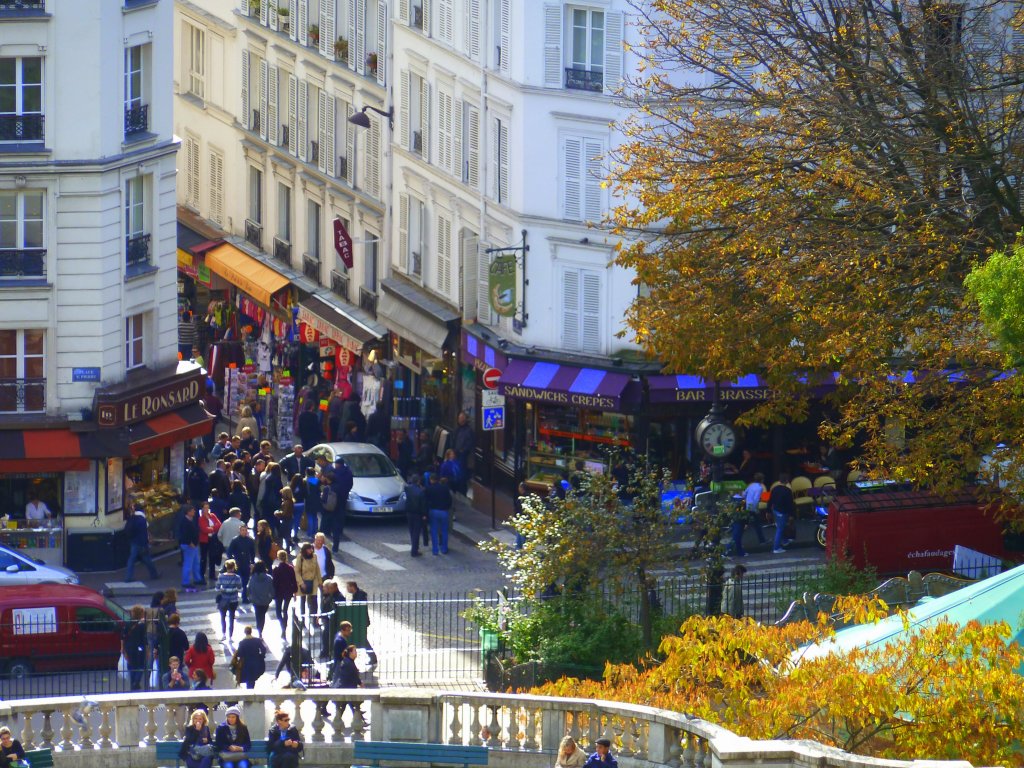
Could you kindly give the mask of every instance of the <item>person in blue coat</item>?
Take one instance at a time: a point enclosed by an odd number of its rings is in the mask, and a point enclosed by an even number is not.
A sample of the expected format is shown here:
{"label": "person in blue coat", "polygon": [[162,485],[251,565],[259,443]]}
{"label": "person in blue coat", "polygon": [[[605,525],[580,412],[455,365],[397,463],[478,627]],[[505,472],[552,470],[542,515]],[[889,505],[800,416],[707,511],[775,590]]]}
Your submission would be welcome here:
{"label": "person in blue coat", "polygon": [[268,748],[270,768],[297,768],[303,749],[301,735],[296,727],[290,724],[290,716],[285,712],[277,710],[274,717],[275,723],[268,732]]}

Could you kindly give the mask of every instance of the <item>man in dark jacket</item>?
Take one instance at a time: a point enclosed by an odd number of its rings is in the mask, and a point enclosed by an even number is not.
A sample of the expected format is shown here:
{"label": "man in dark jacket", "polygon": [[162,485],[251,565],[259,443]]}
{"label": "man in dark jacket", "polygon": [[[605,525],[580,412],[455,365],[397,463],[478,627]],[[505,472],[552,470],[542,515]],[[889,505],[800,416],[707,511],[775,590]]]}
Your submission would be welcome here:
{"label": "man in dark jacket", "polygon": [[404,491],[406,498],[406,513],[411,545],[410,553],[413,558],[421,555],[419,548],[420,537],[426,523],[427,511],[423,489],[421,483],[421,479],[418,473],[413,473],[408,476]]}
{"label": "man in dark jacket", "polygon": [[299,444],[293,445],[293,453],[286,456],[280,462],[284,476],[285,483],[289,482],[294,475],[298,474],[303,477],[307,468],[314,466],[312,459],[304,455],[304,447]]}
{"label": "man in dark jacket", "polygon": [[784,547],[793,541],[785,537],[785,530],[790,518],[795,513],[795,503],[792,491],[788,485],[790,479],[788,474],[782,472],[779,476],[779,481],[771,490],[768,504],[773,514],[776,526],[773,554],[780,554],[785,552]]}
{"label": "man in dark jacket", "polygon": [[466,412],[459,412],[457,419],[457,427],[454,433],[452,446],[456,454],[456,458],[459,463],[461,471],[459,487],[450,489],[465,494],[468,489],[468,481],[470,477],[470,461],[475,445],[475,434]]}
{"label": "man in dark jacket", "polygon": [[[346,591],[349,596],[349,601],[353,607],[361,611],[366,616],[365,625],[368,629],[370,622],[368,611],[368,596],[365,590],[361,590],[356,581],[348,581],[346,584]],[[378,662],[375,652],[369,640],[368,633],[365,642],[365,648],[367,652],[368,659],[370,666],[376,666]]]}
{"label": "man in dark jacket", "polygon": [[430,474],[430,483],[424,491],[425,501],[427,507],[430,530],[432,551],[434,555],[448,553],[449,516],[453,505],[453,496],[446,483],[440,482],[439,476],[435,473]]}
{"label": "man in dark jacket", "polygon": [[[217,490],[222,498],[226,499],[230,493],[231,487],[227,472],[227,468],[223,460],[217,460],[215,467],[209,474],[208,478],[210,491]],[[202,506],[199,503],[197,507]]]}
{"label": "man in dark jacket", "polygon": [[198,507],[208,499],[210,487],[209,478],[202,468],[198,466],[194,458],[190,457],[186,463],[185,487],[188,499],[194,507]]}
{"label": "man in dark jacket", "polygon": [[344,532],[349,495],[353,489],[354,481],[352,471],[345,461],[339,457],[335,459],[330,478],[330,486],[336,498],[336,506],[333,512],[329,514],[325,507],[324,516],[331,515],[331,526],[332,546],[334,553],[338,552],[339,542],[345,539]]}
{"label": "man in dark jacket", "polygon": [[239,529],[238,533],[230,543],[226,551],[227,556],[235,560],[237,572],[242,582],[242,603],[248,603],[248,582],[252,565],[256,557],[256,545],[247,525],[243,525]]}
{"label": "man in dark jacket", "polygon": [[205,584],[200,570],[199,553],[199,530],[194,506],[188,504],[183,507],[184,514],[180,521],[177,536],[182,555],[182,577],[181,584],[185,592],[195,592]]}
{"label": "man in dark jacket", "polygon": [[396,465],[402,477],[407,477],[413,467],[414,457],[414,446],[407,430],[403,429],[398,431],[396,443],[397,451]]}
{"label": "man in dark jacket", "polygon": [[130,547],[126,572],[126,581],[130,582],[134,580],[134,566],[136,562],[142,562],[148,569],[151,580],[159,579],[159,574],[150,556],[150,547],[148,529],[148,523],[146,519],[145,512],[141,507],[136,507],[135,511],[125,524],[124,530],[128,537]]}
{"label": "man in dark jacket", "polygon": [[310,399],[306,403],[297,423],[297,431],[300,438],[300,442],[305,446],[313,446],[323,441],[323,436],[321,428],[319,415],[314,408],[314,400]]}

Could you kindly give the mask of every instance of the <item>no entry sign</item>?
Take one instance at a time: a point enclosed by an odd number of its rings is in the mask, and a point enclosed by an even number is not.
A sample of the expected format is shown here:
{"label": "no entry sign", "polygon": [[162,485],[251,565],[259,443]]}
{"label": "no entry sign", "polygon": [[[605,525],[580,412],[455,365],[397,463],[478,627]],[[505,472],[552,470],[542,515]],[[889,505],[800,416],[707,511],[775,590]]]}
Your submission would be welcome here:
{"label": "no entry sign", "polygon": [[485,387],[489,389],[497,389],[502,371],[496,368],[488,368],[482,375],[482,382]]}

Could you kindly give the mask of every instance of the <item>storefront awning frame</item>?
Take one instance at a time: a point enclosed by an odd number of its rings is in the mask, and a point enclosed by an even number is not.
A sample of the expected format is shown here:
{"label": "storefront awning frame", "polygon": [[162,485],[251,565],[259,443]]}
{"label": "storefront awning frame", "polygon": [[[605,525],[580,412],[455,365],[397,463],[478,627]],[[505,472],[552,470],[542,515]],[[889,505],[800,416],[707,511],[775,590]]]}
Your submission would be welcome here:
{"label": "storefront awning frame", "polygon": [[384,334],[374,331],[340,308],[316,296],[310,296],[299,300],[297,320],[305,323],[342,346],[357,354],[361,354],[364,344],[383,338]]}
{"label": "storefront awning frame", "polygon": [[211,431],[214,418],[201,405],[194,404],[156,416],[145,421],[133,425],[129,428],[130,454],[135,457],[187,440],[205,435]]}
{"label": "storefront awning frame", "polygon": [[274,270],[230,243],[224,243],[206,253],[206,265],[212,272],[216,273],[254,299],[267,307],[271,307],[271,298],[278,291],[291,284],[290,278]]}
{"label": "storefront awning frame", "polygon": [[621,411],[623,404],[623,393],[632,378],[630,374],[613,372],[594,368],[582,368],[548,362],[528,360],[511,360],[502,374],[499,384],[499,391],[508,397],[566,406],[608,411]]}

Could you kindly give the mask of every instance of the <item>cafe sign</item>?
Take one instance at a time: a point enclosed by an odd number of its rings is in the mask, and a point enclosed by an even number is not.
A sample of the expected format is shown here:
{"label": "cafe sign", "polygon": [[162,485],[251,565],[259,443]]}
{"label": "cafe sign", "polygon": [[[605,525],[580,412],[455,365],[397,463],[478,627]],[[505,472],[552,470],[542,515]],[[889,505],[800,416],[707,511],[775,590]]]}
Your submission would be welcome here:
{"label": "cafe sign", "polygon": [[492,261],[489,267],[488,294],[491,308],[499,317],[510,317],[515,314],[517,302],[516,290],[517,263],[515,254],[499,256]]}
{"label": "cafe sign", "polygon": [[96,415],[98,426],[108,428],[121,426],[145,420],[158,415],[196,403],[200,400],[202,379],[201,374],[197,371],[188,377],[176,378],[171,382],[158,383],[149,389],[121,394],[97,394]]}

